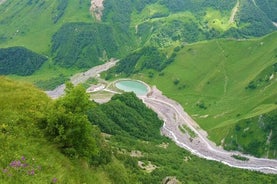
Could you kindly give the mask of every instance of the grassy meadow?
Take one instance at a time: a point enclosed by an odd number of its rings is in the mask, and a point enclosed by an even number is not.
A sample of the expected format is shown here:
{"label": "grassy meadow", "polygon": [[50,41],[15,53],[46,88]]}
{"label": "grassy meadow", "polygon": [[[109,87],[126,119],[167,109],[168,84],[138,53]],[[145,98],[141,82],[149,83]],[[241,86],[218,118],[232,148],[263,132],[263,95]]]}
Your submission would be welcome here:
{"label": "grassy meadow", "polygon": [[[276,71],[274,71],[274,65],[277,60],[277,34],[274,33],[263,38],[250,40],[231,40],[222,39],[185,45],[178,53],[174,62],[161,72],[155,72],[154,78],[148,77],[148,71],[145,75],[137,74],[137,77],[157,86],[165,95],[181,103],[184,108],[200,125],[204,129],[208,131],[211,140],[219,144],[224,137],[228,134],[230,127],[234,126],[240,120],[252,117],[277,109],[276,101],[277,97],[276,90],[277,86],[276,79]],[[255,84],[255,88],[251,88],[251,82]]]}

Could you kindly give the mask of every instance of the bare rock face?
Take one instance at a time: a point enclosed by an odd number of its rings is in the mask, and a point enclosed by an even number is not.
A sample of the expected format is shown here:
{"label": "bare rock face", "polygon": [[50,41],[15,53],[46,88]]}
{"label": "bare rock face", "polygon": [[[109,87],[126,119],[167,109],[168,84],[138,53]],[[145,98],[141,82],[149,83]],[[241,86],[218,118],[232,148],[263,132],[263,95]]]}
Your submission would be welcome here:
{"label": "bare rock face", "polygon": [[0,5],[6,2],[6,0],[0,0]]}
{"label": "bare rock face", "polygon": [[101,21],[102,13],[103,9],[104,11],[104,6],[103,4],[104,0],[91,0],[91,5],[90,9],[91,13],[95,16],[96,20]]}
{"label": "bare rock face", "polygon": [[162,184],[180,184],[181,182],[176,179],[176,177],[169,176],[165,178],[164,178],[162,182]]}

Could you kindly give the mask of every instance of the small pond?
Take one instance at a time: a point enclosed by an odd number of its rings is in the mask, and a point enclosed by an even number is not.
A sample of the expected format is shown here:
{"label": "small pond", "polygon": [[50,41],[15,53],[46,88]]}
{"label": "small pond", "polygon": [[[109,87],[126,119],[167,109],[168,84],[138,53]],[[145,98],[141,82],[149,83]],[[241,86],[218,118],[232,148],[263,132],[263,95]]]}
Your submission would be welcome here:
{"label": "small pond", "polygon": [[146,95],[148,91],[148,87],[143,83],[138,81],[132,80],[120,80],[116,82],[115,85],[117,88],[126,92],[133,92],[137,95],[139,96],[142,95]]}

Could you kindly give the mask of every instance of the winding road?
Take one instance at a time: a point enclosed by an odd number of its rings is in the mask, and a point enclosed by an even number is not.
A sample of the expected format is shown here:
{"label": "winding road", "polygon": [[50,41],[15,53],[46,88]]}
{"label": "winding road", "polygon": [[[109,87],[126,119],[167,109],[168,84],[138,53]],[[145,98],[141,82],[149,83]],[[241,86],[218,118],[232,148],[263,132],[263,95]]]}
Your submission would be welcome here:
{"label": "winding road", "polygon": [[[177,145],[186,149],[195,155],[208,160],[212,160],[220,162],[229,166],[239,168],[258,171],[266,173],[270,173],[277,174],[277,160],[266,159],[262,158],[257,158],[248,155],[244,155],[239,152],[235,152],[227,151],[222,148],[217,146],[207,138],[207,133],[199,127],[197,123],[184,111],[181,105],[174,101],[164,96],[159,90],[154,87],[150,95],[146,96],[140,97],[146,105],[152,109],[164,120],[164,124],[162,128],[162,134],[172,139]],[[185,125],[191,129],[196,135],[196,137],[192,137],[187,133],[182,132],[179,127]],[[249,159],[248,161],[244,161],[233,158],[234,155],[239,155],[245,157]]]}
{"label": "winding road", "polygon": [[[105,71],[106,71],[116,65],[116,63],[120,60],[111,59],[110,61],[105,63],[101,65],[96,66],[85,72],[76,74],[72,77],[71,77],[70,81],[75,85],[86,82],[89,78],[95,77],[99,74]],[[64,95],[65,85],[66,84],[63,84],[51,91],[46,91],[46,94],[52,98],[54,99],[58,98],[63,95]]]}
{"label": "winding road", "polygon": [[[177,145],[188,150],[193,154],[199,157],[220,162],[229,166],[238,168],[245,169],[267,173],[277,174],[277,160],[274,160],[262,158],[256,158],[252,156],[242,154],[239,152],[233,152],[224,150],[222,147],[217,146],[207,138],[208,134],[198,126],[198,124],[186,113],[181,105],[165,96],[154,86],[147,95],[143,96],[139,96],[148,107],[155,111],[164,122],[164,124],[161,130],[163,135],[168,137],[172,139]],[[85,82],[88,79],[96,76],[102,72],[107,70],[115,65],[119,60],[111,60],[111,61],[99,66],[94,67],[86,72],[74,75],[71,79],[71,81],[74,85]],[[54,90],[45,92],[52,98],[58,98],[64,94],[65,85],[61,85]],[[189,133],[185,133],[180,130],[180,126],[182,126],[185,125],[194,132],[196,136],[190,137]],[[231,156],[238,155],[248,158],[249,160],[245,161],[239,160]],[[101,90],[107,91],[113,93],[117,93],[107,88]]]}

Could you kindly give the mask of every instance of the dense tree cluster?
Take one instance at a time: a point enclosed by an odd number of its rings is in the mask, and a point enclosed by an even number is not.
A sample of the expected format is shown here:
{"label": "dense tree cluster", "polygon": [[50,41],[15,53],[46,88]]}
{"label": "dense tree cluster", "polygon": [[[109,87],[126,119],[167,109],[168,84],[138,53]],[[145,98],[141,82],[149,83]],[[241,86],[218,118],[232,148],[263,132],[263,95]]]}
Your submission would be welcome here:
{"label": "dense tree cluster", "polygon": [[263,11],[272,21],[277,22],[277,13],[276,15],[277,9],[277,1],[267,0],[255,0],[256,4],[260,7],[259,8],[263,10]]}
{"label": "dense tree cluster", "polygon": [[47,59],[47,58],[43,56],[29,50],[23,47],[9,47],[11,48],[6,48],[0,49],[0,74],[5,75],[11,74],[15,74],[24,76],[33,74],[36,70],[38,70],[41,66]]}
{"label": "dense tree cluster", "polygon": [[105,57],[109,58],[117,55],[118,47],[117,43],[114,38],[113,29],[109,26],[104,24],[96,23],[91,24],[85,23],[69,23],[62,26],[60,30],[53,36],[52,41],[52,53],[54,56],[54,62],[59,65],[67,68],[71,67],[86,68],[94,66],[101,63],[99,59]]}
{"label": "dense tree cluster", "polygon": [[132,74],[134,74],[146,69],[150,69],[158,71],[162,71],[168,65],[173,62],[177,54],[175,53],[179,51],[179,50],[174,51],[172,55],[168,58],[167,59],[166,55],[156,48],[154,47],[145,47],[140,50],[132,53],[127,56],[119,62],[115,68],[110,70],[108,74],[108,78],[107,79],[114,73],[118,73],[123,74],[128,76]]}
{"label": "dense tree cluster", "polygon": [[89,120],[95,124],[97,124],[103,132],[114,135],[122,135],[129,136],[137,138],[148,141],[158,139],[160,138],[160,132],[159,130],[162,125],[162,121],[158,118],[156,113],[155,113],[144,105],[142,101],[138,99],[134,93],[126,93],[121,95],[116,95],[112,97],[111,101],[105,104],[99,105],[96,109],[92,109],[89,113]]}
{"label": "dense tree cluster", "polygon": [[68,0],[58,0],[58,5],[55,11],[52,12],[52,21],[56,24],[64,14],[64,13],[66,9],[68,4]]}
{"label": "dense tree cluster", "polygon": [[228,1],[214,0],[197,1],[191,0],[161,0],[160,3],[164,5],[170,9],[170,11],[174,12],[183,11],[191,11],[195,13],[200,13],[198,12],[202,11],[208,7],[213,8],[220,11],[224,10],[225,12],[226,10],[228,11],[232,9],[237,1],[235,0]]}
{"label": "dense tree cluster", "polygon": [[237,21],[240,28],[238,30],[239,34],[246,37],[256,36],[260,36],[271,32],[275,30],[276,30],[273,25],[272,20],[270,20],[266,14],[258,7],[252,2],[254,1],[241,1],[241,9],[238,13],[238,21]]}
{"label": "dense tree cluster", "polygon": [[46,137],[57,145],[61,152],[68,156],[72,158],[82,158],[93,164],[106,163],[111,160],[111,153],[109,148],[104,141],[100,133],[99,129],[91,124],[88,119],[86,114],[92,106],[89,97],[86,93],[84,88],[80,85],[75,87],[70,83],[68,82],[65,96],[57,100],[49,110],[46,116],[45,120],[43,120],[39,126],[43,129]]}

